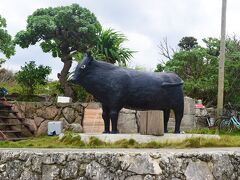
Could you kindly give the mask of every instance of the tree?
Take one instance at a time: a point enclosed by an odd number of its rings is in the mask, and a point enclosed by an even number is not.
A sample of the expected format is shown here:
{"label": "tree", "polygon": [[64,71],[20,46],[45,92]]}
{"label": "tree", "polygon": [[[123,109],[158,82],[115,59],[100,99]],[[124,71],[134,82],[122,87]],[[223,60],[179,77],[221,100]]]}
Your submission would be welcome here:
{"label": "tree", "polygon": [[104,30],[99,34],[97,44],[93,49],[93,53],[96,58],[113,64],[117,63],[120,65],[126,66],[127,65],[127,61],[132,57],[132,53],[134,53],[135,52],[130,50],[130,49],[122,47],[122,44],[127,40],[125,36],[122,34],[113,30],[114,29],[106,29],[108,30]]}
{"label": "tree", "polygon": [[217,57],[208,54],[206,49],[202,48],[197,48],[190,51],[181,51],[175,54],[172,61],[168,61],[164,67],[164,71],[172,71],[177,73],[184,81],[184,88],[186,95],[195,98],[203,99],[207,102],[215,103],[217,84],[217,61],[218,63]]}
{"label": "tree", "polygon": [[[5,29],[7,25],[6,22],[5,18],[3,18],[0,14],[0,52],[4,54],[6,57],[7,58],[11,58],[9,57],[15,54],[15,47],[13,42],[12,39],[11,35],[9,35],[6,29]],[[1,68],[1,64],[5,62],[5,59],[4,58],[0,58],[0,66]]]}
{"label": "tree", "polygon": [[25,63],[25,66],[21,67],[21,69],[16,75],[16,79],[17,81],[22,87],[28,96],[29,95],[33,95],[35,90],[38,85],[43,85],[47,84],[47,77],[51,72],[51,68],[48,66],[42,66],[44,65],[36,66],[36,65],[34,61],[30,61],[29,63]]}
{"label": "tree", "polygon": [[198,43],[196,38],[190,36],[188,37],[183,37],[180,41],[178,45],[179,46],[181,50],[189,51],[194,48],[197,47]]}
{"label": "tree", "polygon": [[153,71],[156,72],[163,72],[164,70],[164,65],[162,64],[157,64],[157,66],[155,70]]}
{"label": "tree", "polygon": [[[184,90],[186,95],[198,99],[203,99],[205,104],[212,105],[216,105],[218,73],[218,58],[219,54],[220,40],[215,38],[206,38],[202,40],[205,44],[204,47],[198,46],[195,47],[190,50],[188,49],[177,52],[173,55],[172,60],[170,60],[164,65],[157,67],[157,69],[176,72],[184,81]],[[240,40],[235,37],[226,39],[226,51],[225,74],[225,91],[224,102],[231,102],[235,104],[239,104],[240,100]]]}
{"label": "tree", "polygon": [[64,6],[52,8],[44,8],[36,10],[32,15],[28,17],[26,30],[18,32],[15,38],[15,42],[21,46],[22,48],[26,48],[39,42],[43,52],[51,52],[53,57],[59,57],[64,64],[63,68],[58,75],[61,86],[63,88],[65,96],[72,96],[73,92],[71,87],[67,82],[67,75],[72,64],[73,55],[77,52],[85,52],[92,48],[96,44],[97,40],[97,35],[101,30],[101,26],[94,14],[89,11],[88,9],[80,7],[78,4],[71,4],[73,5],[62,7]]}
{"label": "tree", "polygon": [[[167,58],[167,60],[171,60],[172,59],[172,55],[178,51],[173,48],[169,46],[167,38],[163,38],[163,39],[158,46],[158,47],[160,51],[159,53],[161,53],[159,54],[165,58]],[[164,62],[163,60],[162,62]]]}

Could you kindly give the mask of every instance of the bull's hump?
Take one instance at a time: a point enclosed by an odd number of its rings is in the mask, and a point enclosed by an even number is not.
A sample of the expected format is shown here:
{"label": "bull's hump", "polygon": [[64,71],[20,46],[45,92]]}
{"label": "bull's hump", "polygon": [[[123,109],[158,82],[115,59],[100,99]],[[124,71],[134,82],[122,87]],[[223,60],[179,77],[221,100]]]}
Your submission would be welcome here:
{"label": "bull's hump", "polygon": [[163,86],[169,86],[182,85],[183,83],[182,79],[177,75],[174,73],[170,73],[162,72],[158,73],[154,72],[148,72],[136,71],[132,70],[131,72],[130,70],[130,77],[135,81],[142,80],[152,82],[152,81],[160,83]]}
{"label": "bull's hump", "polygon": [[165,86],[169,86],[182,85],[183,83],[182,79],[177,75],[174,73],[166,73],[162,72],[164,73],[159,73],[159,76],[162,80],[162,85]]}

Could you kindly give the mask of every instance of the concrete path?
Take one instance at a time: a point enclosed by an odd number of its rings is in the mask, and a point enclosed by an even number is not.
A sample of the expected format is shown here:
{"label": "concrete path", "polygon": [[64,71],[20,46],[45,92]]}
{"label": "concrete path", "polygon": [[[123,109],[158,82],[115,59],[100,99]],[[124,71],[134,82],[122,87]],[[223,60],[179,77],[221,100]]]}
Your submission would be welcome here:
{"label": "concrete path", "polygon": [[99,153],[184,153],[215,153],[220,152],[222,153],[227,152],[231,152],[240,153],[240,148],[238,147],[233,147],[235,148],[229,147],[226,147],[222,148],[198,148],[178,149],[163,148],[155,149],[145,149],[147,148],[141,149],[127,149],[119,148],[113,149],[115,148],[109,149],[103,149],[105,148],[97,149],[86,149],[66,148],[0,148],[0,152],[21,152],[40,153],[67,153],[65,152],[74,153],[92,153],[90,152]]}
{"label": "concrete path", "polygon": [[80,134],[81,138],[84,142],[88,142],[90,137],[94,136],[103,141],[113,143],[119,140],[124,139],[128,139],[126,140],[133,139],[140,143],[145,143],[153,141],[162,142],[177,142],[182,141],[188,138],[196,137],[209,138],[220,139],[220,136],[216,135],[197,134],[172,134],[168,133],[163,136],[144,135],[138,134],[101,134],[87,133],[84,133]]}

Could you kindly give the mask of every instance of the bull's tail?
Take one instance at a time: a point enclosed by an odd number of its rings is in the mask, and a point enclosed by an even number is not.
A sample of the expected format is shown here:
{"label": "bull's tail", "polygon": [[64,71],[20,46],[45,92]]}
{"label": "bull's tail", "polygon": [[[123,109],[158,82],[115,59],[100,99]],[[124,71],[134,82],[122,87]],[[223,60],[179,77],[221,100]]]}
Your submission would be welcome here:
{"label": "bull's tail", "polygon": [[183,85],[184,82],[182,80],[181,82],[175,83],[167,82],[163,82],[162,85],[163,87],[167,87],[178,86]]}

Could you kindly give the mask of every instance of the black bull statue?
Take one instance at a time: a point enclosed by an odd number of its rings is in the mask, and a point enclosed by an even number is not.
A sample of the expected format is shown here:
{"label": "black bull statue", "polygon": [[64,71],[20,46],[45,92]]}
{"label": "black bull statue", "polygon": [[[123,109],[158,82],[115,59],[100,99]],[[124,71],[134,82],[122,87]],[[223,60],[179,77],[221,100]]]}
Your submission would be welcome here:
{"label": "black bull statue", "polygon": [[164,132],[167,132],[167,126],[171,108],[175,114],[175,133],[180,133],[180,126],[183,115],[184,106],[183,85],[183,81],[176,74],[161,72],[160,73],[144,72],[123,68],[104,62],[94,60],[92,56],[88,53],[78,65],[70,82],[81,85],[82,86],[97,99],[102,103],[102,111],[103,109],[102,117],[104,120],[105,129],[103,133],[110,133],[110,120],[111,118],[112,129],[111,133],[118,133],[117,125],[119,112],[123,107],[131,109],[144,110],[164,110]]}

